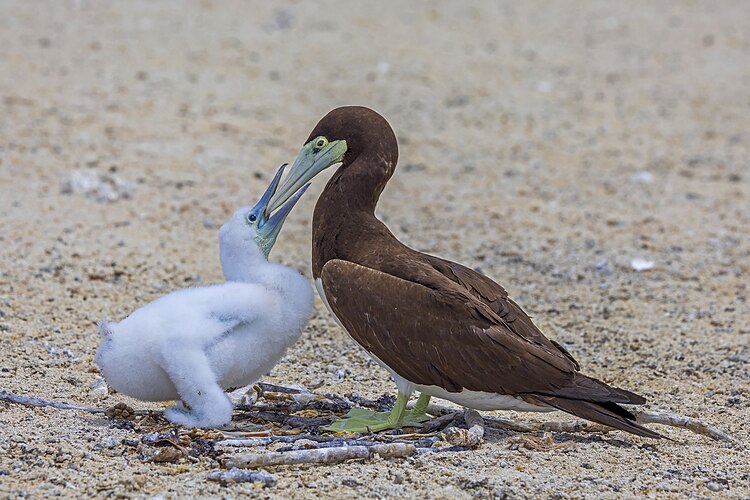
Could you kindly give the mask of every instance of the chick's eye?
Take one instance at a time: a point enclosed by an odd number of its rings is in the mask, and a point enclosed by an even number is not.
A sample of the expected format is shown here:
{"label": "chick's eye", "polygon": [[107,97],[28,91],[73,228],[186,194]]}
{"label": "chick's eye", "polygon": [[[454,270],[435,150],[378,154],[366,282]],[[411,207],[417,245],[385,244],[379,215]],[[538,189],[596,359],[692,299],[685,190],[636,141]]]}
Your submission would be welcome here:
{"label": "chick's eye", "polygon": [[257,219],[257,216],[254,214],[248,214],[247,219],[250,223],[254,223]]}

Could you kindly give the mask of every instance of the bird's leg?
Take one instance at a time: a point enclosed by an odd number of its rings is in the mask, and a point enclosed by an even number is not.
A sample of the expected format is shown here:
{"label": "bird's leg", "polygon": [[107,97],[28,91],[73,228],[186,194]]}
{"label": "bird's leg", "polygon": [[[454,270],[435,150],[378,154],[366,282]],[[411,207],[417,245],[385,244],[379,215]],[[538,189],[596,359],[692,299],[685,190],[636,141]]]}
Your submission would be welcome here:
{"label": "bird's leg", "polygon": [[231,420],[232,404],[228,397],[219,385],[205,353],[199,348],[192,346],[181,346],[177,343],[169,346],[169,352],[163,355],[161,365],[168,375],[182,400],[183,404],[170,407],[165,410],[165,417],[172,422],[189,427],[216,427],[228,424]]}
{"label": "bird's leg", "polygon": [[404,426],[416,426],[431,419],[426,413],[431,397],[431,396],[421,393],[416,403],[412,408],[405,411],[404,422]]}
{"label": "bird's leg", "polygon": [[404,426],[404,416],[408,395],[399,391],[397,397],[396,402],[393,408],[390,412],[377,412],[361,408],[353,408],[341,419],[335,421],[328,426],[321,428],[322,430],[340,432],[353,432],[360,433],[377,432],[388,429],[397,429]]}

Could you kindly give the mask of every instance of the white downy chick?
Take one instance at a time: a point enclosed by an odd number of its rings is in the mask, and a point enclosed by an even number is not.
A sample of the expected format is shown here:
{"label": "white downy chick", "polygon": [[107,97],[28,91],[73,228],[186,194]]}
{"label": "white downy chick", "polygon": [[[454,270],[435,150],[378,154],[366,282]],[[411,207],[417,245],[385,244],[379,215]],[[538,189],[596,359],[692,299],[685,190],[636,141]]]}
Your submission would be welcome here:
{"label": "white downy chick", "polygon": [[215,427],[229,424],[233,407],[224,389],[246,385],[256,381],[276,365],[290,345],[298,339],[311,314],[313,297],[309,282],[293,269],[268,262],[267,258],[286,217],[307,186],[303,188],[285,205],[269,218],[266,211],[269,200],[277,188],[284,167],[283,165],[257,205],[239,208],[219,232],[221,266],[227,283],[216,285],[178,290],[141,307],[120,322],[103,322],[98,326],[104,338],[96,354],[96,362],[110,386],[120,392],[144,401],[182,400],[182,404],[168,408],[164,414],[171,422],[190,427]]}

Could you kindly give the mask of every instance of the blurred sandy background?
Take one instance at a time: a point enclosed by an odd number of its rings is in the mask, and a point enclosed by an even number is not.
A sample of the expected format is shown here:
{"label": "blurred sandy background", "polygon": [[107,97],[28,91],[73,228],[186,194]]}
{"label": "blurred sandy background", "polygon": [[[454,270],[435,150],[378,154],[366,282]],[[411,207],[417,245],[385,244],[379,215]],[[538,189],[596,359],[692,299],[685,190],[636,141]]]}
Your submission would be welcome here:
{"label": "blurred sandy background", "polygon": [[[216,231],[235,207],[256,200],[280,162],[291,161],[320,116],[337,105],[362,103],[383,113],[395,128],[401,145],[400,165],[380,204],[379,214],[407,245],[479,268],[503,284],[549,336],[566,344],[587,373],[649,397],[649,407],[705,418],[747,443],[750,430],[748,283],[750,257],[750,2],[730,2],[115,2],[3,0],[0,13],[0,389],[100,408],[125,400],[137,408],[158,408],[89,388],[99,377],[92,362],[98,339],[94,323],[104,317],[119,319],[135,308],[175,288],[220,281]],[[749,497],[750,467],[746,450],[675,429],[661,429],[677,442],[652,442],[623,434],[554,436],[574,448],[547,453],[509,450],[510,434],[491,433],[478,451],[458,454],[434,454],[401,461],[276,469],[279,485],[258,493],[271,496],[572,497]],[[0,404],[0,493],[6,496],[236,496],[257,490],[249,484],[224,488],[204,478],[215,464],[161,465],[144,463],[124,446],[106,447],[107,439],[137,439],[139,435],[85,414]],[[358,392],[373,397],[396,390],[390,379],[339,330],[318,301],[313,322],[268,380],[317,388],[320,393]],[[309,275],[311,212],[326,176],[318,179],[288,221],[272,257]],[[566,418],[562,415],[508,414],[522,420]]]}

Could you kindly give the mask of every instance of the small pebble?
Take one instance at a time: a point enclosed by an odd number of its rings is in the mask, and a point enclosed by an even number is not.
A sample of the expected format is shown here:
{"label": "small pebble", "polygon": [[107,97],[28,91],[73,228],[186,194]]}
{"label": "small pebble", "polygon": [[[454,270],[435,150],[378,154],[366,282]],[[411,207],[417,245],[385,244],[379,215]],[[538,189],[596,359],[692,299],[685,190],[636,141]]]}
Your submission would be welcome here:
{"label": "small pebble", "polygon": [[163,280],[156,280],[151,285],[153,290],[158,292],[164,290],[167,286],[167,282]]}
{"label": "small pebble", "polygon": [[655,488],[660,491],[670,491],[672,490],[672,486],[670,482],[665,480],[660,482],[655,485]]}
{"label": "small pebble", "polygon": [[722,487],[720,484],[714,481],[709,481],[711,482],[706,483],[706,488],[710,490],[711,491],[716,492],[721,491]]}
{"label": "small pebble", "polygon": [[652,173],[645,171],[641,171],[634,173],[631,177],[631,182],[635,183],[644,184],[651,184],[654,180],[654,176]]}
{"label": "small pebble", "polygon": [[109,394],[106,382],[101,378],[90,385],[90,396],[96,400],[100,400],[106,398]]}
{"label": "small pebble", "polygon": [[640,258],[636,258],[631,260],[630,264],[632,268],[636,271],[643,271],[652,269],[654,266],[654,262]]}
{"label": "small pebble", "polygon": [[322,379],[317,377],[313,379],[312,379],[308,385],[309,389],[313,390],[318,388],[322,386],[324,383]]}
{"label": "small pebble", "polygon": [[105,448],[109,449],[113,448],[117,446],[118,442],[116,438],[112,436],[110,436],[105,438],[94,446],[94,448]]}

